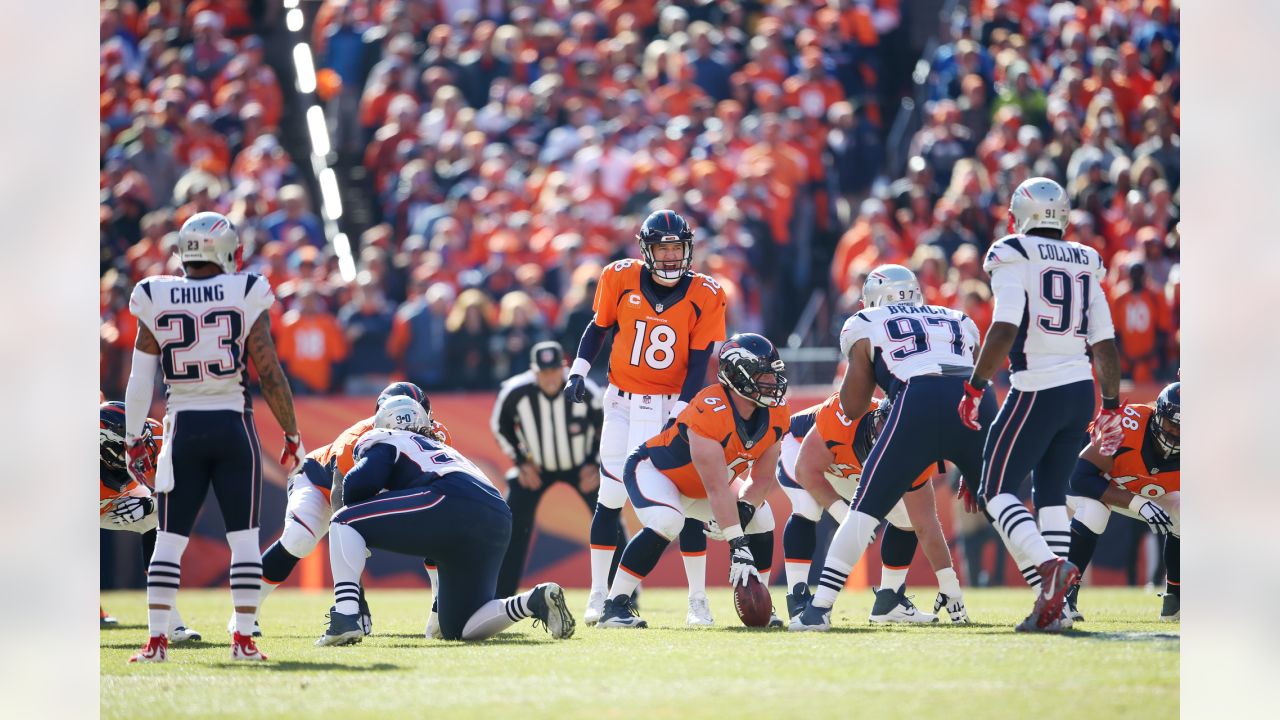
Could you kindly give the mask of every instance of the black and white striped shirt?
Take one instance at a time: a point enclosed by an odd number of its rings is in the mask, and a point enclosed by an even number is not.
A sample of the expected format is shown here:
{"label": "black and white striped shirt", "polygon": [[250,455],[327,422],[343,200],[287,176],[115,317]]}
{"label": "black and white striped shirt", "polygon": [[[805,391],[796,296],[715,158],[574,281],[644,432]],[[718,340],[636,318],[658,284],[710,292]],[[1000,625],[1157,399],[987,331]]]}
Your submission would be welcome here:
{"label": "black and white striped shirt", "polygon": [[502,384],[491,418],[491,427],[502,449],[518,465],[528,460],[546,473],[574,471],[586,464],[598,462],[599,438],[603,417],[600,386],[587,380],[588,403],[575,403],[565,397],[563,391],[549,398],[537,384],[534,369],[513,376]]}

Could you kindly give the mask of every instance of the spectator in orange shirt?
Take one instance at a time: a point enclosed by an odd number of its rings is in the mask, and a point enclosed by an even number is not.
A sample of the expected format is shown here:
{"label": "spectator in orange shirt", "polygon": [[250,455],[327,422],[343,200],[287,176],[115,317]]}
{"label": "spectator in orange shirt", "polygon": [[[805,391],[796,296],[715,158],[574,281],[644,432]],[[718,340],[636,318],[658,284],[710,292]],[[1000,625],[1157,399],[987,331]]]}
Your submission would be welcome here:
{"label": "spectator in orange shirt", "polygon": [[670,118],[690,114],[695,101],[701,98],[708,98],[707,94],[693,82],[694,74],[693,70],[683,59],[668,63],[669,75],[669,82],[661,86],[650,96],[649,109],[654,116]]}
{"label": "spectator in orange shirt", "polygon": [[849,287],[851,269],[855,266],[871,268],[884,263],[901,263],[907,258],[903,240],[890,223],[884,202],[876,198],[869,198],[862,203],[857,221],[841,238],[836,247],[832,270],[832,279],[838,293],[844,293]]}
{"label": "spectator in orange shirt", "polygon": [[1136,382],[1146,382],[1155,379],[1162,372],[1165,360],[1165,351],[1171,332],[1171,322],[1168,305],[1164,293],[1148,287],[1145,263],[1135,262],[1128,266],[1128,280],[1119,284],[1114,291],[1111,308],[1120,348],[1123,374]]}
{"label": "spectator in orange shirt", "polygon": [[185,131],[175,146],[175,156],[181,164],[198,167],[218,177],[225,176],[229,169],[231,160],[229,147],[225,139],[214,131],[211,124],[213,118],[211,109],[205,103],[196,103],[188,113]]}
{"label": "spectator in orange shirt", "polygon": [[328,393],[333,383],[335,365],[347,356],[347,342],[339,323],[310,284],[302,284],[295,295],[296,307],[285,314],[278,335],[278,353],[295,393],[300,394]]}

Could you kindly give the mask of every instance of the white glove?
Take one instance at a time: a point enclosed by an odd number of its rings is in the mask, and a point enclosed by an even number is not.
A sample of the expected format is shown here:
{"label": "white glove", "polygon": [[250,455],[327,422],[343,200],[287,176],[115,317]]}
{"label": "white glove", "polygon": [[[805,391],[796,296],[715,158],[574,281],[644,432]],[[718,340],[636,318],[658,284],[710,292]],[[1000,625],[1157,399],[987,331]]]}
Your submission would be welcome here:
{"label": "white glove", "polygon": [[155,508],[153,500],[148,497],[124,497],[115,501],[108,513],[113,524],[124,526],[138,522],[153,512]]}
{"label": "white glove", "polygon": [[722,529],[714,519],[705,523],[703,531],[709,540],[721,541],[725,541],[726,539]]}
{"label": "white glove", "polygon": [[1161,535],[1167,535],[1173,531],[1173,520],[1164,509],[1152,501],[1144,500],[1140,496],[1136,496],[1134,500],[1130,505],[1131,509],[1136,510],[1147,523],[1154,534]]}
{"label": "white glove", "polygon": [[731,587],[739,585],[746,585],[748,577],[754,576],[759,580],[759,575],[754,565],[754,558],[747,544],[746,536],[742,536],[730,541],[731,553],[731,562],[729,580]]}

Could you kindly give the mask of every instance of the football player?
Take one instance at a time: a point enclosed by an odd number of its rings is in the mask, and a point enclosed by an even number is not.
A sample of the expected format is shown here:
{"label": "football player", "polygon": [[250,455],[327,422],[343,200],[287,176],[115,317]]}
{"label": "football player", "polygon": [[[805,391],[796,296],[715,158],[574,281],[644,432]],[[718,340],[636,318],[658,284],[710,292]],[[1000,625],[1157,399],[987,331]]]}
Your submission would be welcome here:
{"label": "football player", "polygon": [[153,276],[140,281],[132,292],[129,308],[138,321],[138,333],[125,398],[127,467],[134,480],[141,480],[152,467],[142,435],[158,368],[166,386],[165,442],[155,462],[155,486],[158,496],[159,533],[148,571],[149,640],[130,662],[162,662],[167,660],[169,616],[180,582],[181,559],[197,516],[211,487],[223,516],[231,551],[230,588],[237,621],[231,649],[232,660],[266,661],[251,636],[260,591],[262,570],[258,519],[261,501],[261,453],[247,385],[247,361],[251,358],[259,376],[262,394],[285,435],[280,462],[288,473],[297,468],[304,456],[288,382],[278,360],[270,332],[269,308],[275,297],[267,281],[259,275],[239,272],[241,246],[237,231],[226,217],[214,212],[200,212],[189,218],[178,232],[176,251],[183,265],[184,276]]}
{"label": "football player", "polygon": [[[831,607],[854,567],[873,538],[877,528],[926,468],[944,459],[955,464],[970,484],[980,475],[983,433],[964,426],[953,410],[963,393],[964,378],[970,374],[979,334],[975,323],[961,311],[924,304],[919,282],[909,269],[896,265],[883,265],[870,272],[863,288],[863,308],[847,320],[841,330],[840,347],[849,362],[839,391],[840,408],[847,418],[865,412],[877,384],[893,406],[881,432],[866,459],[863,474],[851,500],[849,512],[832,539],[818,587],[807,607],[789,624],[792,631],[829,631]],[[988,398],[980,407],[980,417],[990,420],[995,414],[994,401]]]}
{"label": "football player", "polygon": [[[594,319],[585,329],[567,382],[566,395],[578,403],[586,400],[585,379],[610,330],[614,332],[600,441],[601,483],[590,532],[591,590],[583,621],[595,625],[603,610],[611,562],[620,536],[620,512],[629,495],[621,482],[625,460],[634,449],[663,430],[703,388],[714,343],[725,339],[725,294],[712,277],[691,271],[694,234],[682,216],[670,210],[657,210],[644,221],[637,236],[644,260],[626,259],[609,264],[602,272],[594,302]],[[689,588],[688,625],[709,625],[713,623],[705,592],[706,539],[701,523],[690,521],[679,534]]]}
{"label": "football player", "polygon": [[761,335],[746,333],[735,335],[722,345],[719,355],[718,381],[696,395],[671,426],[636,449],[626,461],[623,477],[627,493],[644,527],[625,547],[598,628],[644,628],[648,624],[637,615],[630,596],[644,577],[655,567],[664,550],[691,518],[701,523],[713,521],[731,549],[730,585],[744,583],[753,573],[767,584],[773,549],[773,514],[765,498],[776,485],[772,469],[778,458],[779,442],[788,424],[784,365],[772,343]]}
{"label": "football player", "polygon": [[[131,478],[125,467],[124,445],[125,427],[125,407],[123,402],[103,402],[100,406],[100,525],[103,529],[135,532],[140,534],[144,568],[149,563],[155,543],[157,522],[154,499],[148,486]],[[154,419],[146,418],[142,440],[152,464],[163,441],[162,425]],[[202,640],[198,631],[186,627],[175,605],[169,621],[170,625],[168,636],[173,643]],[[100,608],[100,624],[111,625],[116,622]]]}
{"label": "football player", "polygon": [[[328,530],[331,517],[331,488],[336,473],[340,477],[350,471],[355,462],[353,453],[357,440],[374,428],[374,415],[359,421],[341,433],[334,442],[309,453],[298,472],[290,478],[287,488],[288,500],[282,534],[263,554],[262,588],[259,603],[259,612],[268,595],[287,579],[299,561],[309,555]],[[407,396],[422,405],[430,421],[430,433],[439,441],[450,444],[447,428],[432,417],[429,397],[418,385],[407,382],[396,382],[387,386],[376,399],[375,412],[390,397]],[[366,634],[371,633],[371,619],[362,591],[360,616]],[[427,567],[433,592],[438,587],[436,569],[431,563]],[[260,629],[255,617],[254,636],[260,636]]]}
{"label": "football player", "polygon": [[501,495],[477,466],[433,435],[431,421],[423,406],[410,397],[387,398],[375,416],[375,428],[356,441],[355,464],[340,482],[341,498],[347,505],[335,514],[330,522],[329,545],[335,597],[328,628],[316,645],[343,645],[362,640],[364,633],[359,622],[360,580],[369,548],[436,559],[441,582],[437,596],[441,637],[451,640],[485,640],[522,619],[532,617],[556,639],[570,638],[576,627],[559,585],[545,582],[526,592],[509,598],[494,598],[498,575],[511,532],[511,512]]}
{"label": "football player", "polygon": [[[991,246],[984,262],[996,298],[993,321],[957,409],[969,429],[989,428],[983,454],[983,474],[976,504],[996,529],[1025,577],[1041,586],[1030,616],[1016,627],[1022,631],[1060,631],[1065,592],[1079,579],[1079,570],[1067,557],[1071,540],[1066,502],[1067,485],[1095,406],[1094,369],[1101,384],[1102,408],[1093,423],[1092,438],[1105,456],[1115,452],[1122,433],[1123,408],[1119,398],[1120,367],[1109,306],[1100,281],[1106,272],[1100,254],[1083,244],[1065,240],[1070,208],[1066,192],[1055,181],[1042,177],[1026,180],[1013,192],[1009,210],[1009,233]],[[977,417],[978,402],[1007,357],[1010,361],[1012,387],[993,425],[982,424]],[[1033,473],[1033,495],[1040,526],[1016,494],[1023,479]]]}
{"label": "football player", "polygon": [[[826,401],[792,417],[791,427],[783,440],[777,469],[778,479],[792,503],[792,513],[784,529],[783,544],[789,593],[786,600],[793,619],[811,599],[807,580],[816,544],[816,525],[824,508],[839,522],[843,521],[861,475],[864,461],[879,434],[890,409],[888,402],[875,403],[856,423],[848,419],[840,409],[839,394],[834,392]],[[940,584],[934,612],[946,607],[953,623],[969,622],[958,580],[934,502],[931,466],[913,483],[911,488],[889,513],[881,545],[882,575],[869,620],[874,623],[906,623],[937,622],[937,615],[918,611],[905,594],[905,578],[918,544],[922,543]]]}
{"label": "football player", "polygon": [[[1142,520],[1158,535],[1163,536],[1167,581],[1159,620],[1172,622],[1180,619],[1180,382],[1174,382],[1161,392],[1154,405],[1130,405],[1125,407],[1121,421],[1122,439],[1115,453],[1105,455],[1096,443],[1090,443],[1081,453],[1071,480],[1072,495],[1066,499],[1072,508],[1070,559],[1083,573],[1093,555],[1099,536],[1105,529],[1112,511]],[[1077,607],[1078,583],[1070,589],[1067,597],[1068,611],[1074,620],[1084,620]]]}

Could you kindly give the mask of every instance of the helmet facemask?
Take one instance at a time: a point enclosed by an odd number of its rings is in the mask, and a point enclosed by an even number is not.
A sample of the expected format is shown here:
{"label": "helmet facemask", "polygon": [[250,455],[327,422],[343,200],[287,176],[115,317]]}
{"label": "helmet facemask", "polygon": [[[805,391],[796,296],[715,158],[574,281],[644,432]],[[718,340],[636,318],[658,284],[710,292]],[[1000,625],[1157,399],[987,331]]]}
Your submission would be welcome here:
{"label": "helmet facemask", "polygon": [[[784,375],[785,365],[782,360],[776,360],[767,365],[758,361],[753,357],[743,357],[732,362],[730,368],[719,373],[719,380],[742,397],[761,407],[776,407],[784,402],[788,381]],[[762,379],[766,375],[772,375],[772,379]]]}
{"label": "helmet facemask", "polygon": [[[640,239],[640,244],[645,266],[656,278],[667,281],[676,281],[688,273],[691,267],[693,258],[692,239],[671,235],[663,235],[651,240]],[[655,247],[678,243],[682,249],[682,258],[678,261],[669,260],[659,261],[655,259]]]}
{"label": "helmet facemask", "polygon": [[1149,423],[1149,432],[1163,456],[1167,458],[1180,452],[1180,428],[1179,413],[1176,408],[1171,412],[1160,412],[1166,408],[1158,408]]}

